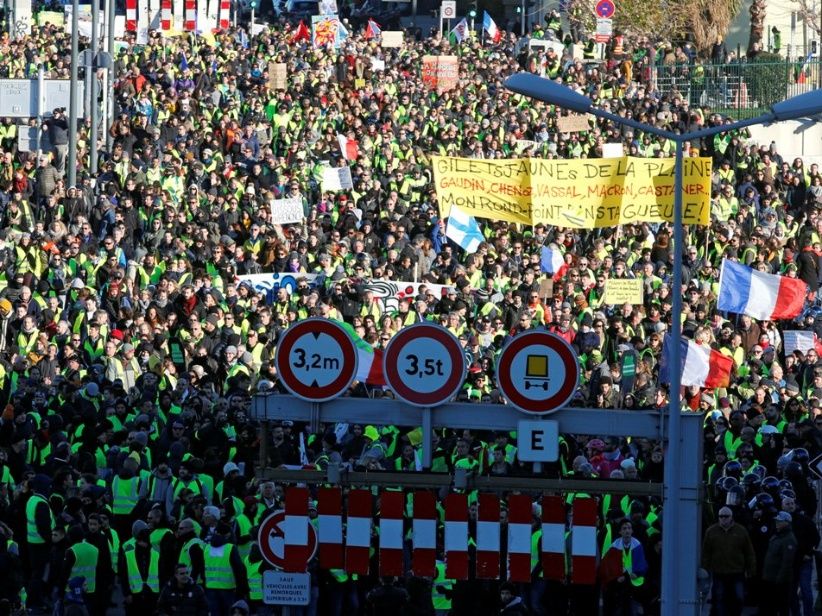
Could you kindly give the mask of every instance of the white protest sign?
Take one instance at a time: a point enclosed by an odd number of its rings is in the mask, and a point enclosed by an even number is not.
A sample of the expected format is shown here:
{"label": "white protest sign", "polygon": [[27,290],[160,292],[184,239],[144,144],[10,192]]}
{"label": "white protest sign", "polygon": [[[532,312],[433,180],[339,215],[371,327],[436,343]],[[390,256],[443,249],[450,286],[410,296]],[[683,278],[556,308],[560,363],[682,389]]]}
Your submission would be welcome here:
{"label": "white protest sign", "polygon": [[353,182],[349,166],[342,167],[327,167],[323,169],[323,174],[322,185],[323,191],[333,191],[348,190],[353,188]]}
{"label": "white protest sign", "polygon": [[381,59],[373,58],[371,60],[371,67],[373,71],[385,71],[385,61]]}
{"label": "white protest sign", "polygon": [[606,143],[602,145],[602,158],[620,158],[624,156],[624,148],[622,143]]}
{"label": "white protest sign", "polygon": [[804,354],[808,350],[815,348],[814,332],[810,331],[790,330],[783,332],[784,349],[785,355],[792,354],[796,349]]}
{"label": "white protest sign", "polygon": [[304,217],[304,212],[301,199],[297,198],[288,198],[284,199],[273,200],[271,206],[271,223],[278,224],[301,223]]}
{"label": "white protest sign", "polygon": [[384,30],[381,34],[381,46],[384,48],[399,48],[403,46],[403,41],[404,35],[403,31],[392,31]]}

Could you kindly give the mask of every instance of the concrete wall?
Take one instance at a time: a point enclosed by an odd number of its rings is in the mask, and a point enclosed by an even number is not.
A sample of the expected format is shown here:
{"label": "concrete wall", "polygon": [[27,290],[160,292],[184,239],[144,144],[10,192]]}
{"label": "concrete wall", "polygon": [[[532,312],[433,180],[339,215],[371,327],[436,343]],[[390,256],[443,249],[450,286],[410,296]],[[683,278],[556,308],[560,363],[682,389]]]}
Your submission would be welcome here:
{"label": "concrete wall", "polygon": [[814,162],[822,165],[822,150],[820,146],[822,142],[822,122],[809,120],[803,121],[791,121],[765,126],[754,126],[750,128],[751,138],[754,143],[768,146],[772,141],[776,143],[779,153],[785,158],[801,157],[806,166]]}

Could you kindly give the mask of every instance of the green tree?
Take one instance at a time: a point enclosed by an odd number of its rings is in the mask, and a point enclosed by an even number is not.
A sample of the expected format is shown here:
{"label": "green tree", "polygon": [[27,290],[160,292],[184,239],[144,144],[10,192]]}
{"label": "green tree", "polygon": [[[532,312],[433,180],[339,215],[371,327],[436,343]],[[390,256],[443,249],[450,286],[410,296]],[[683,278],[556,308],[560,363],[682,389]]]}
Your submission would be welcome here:
{"label": "green tree", "polygon": [[[718,38],[724,38],[732,22],[742,6],[742,0],[691,0],[687,2],[668,0],[619,0],[614,18],[614,29],[630,38],[647,37],[654,41],[676,42],[687,39],[693,43],[700,55],[708,56],[712,46]],[[595,19],[594,8],[597,0],[572,0],[568,13],[570,19],[578,21],[582,30],[593,33],[595,29]]]}

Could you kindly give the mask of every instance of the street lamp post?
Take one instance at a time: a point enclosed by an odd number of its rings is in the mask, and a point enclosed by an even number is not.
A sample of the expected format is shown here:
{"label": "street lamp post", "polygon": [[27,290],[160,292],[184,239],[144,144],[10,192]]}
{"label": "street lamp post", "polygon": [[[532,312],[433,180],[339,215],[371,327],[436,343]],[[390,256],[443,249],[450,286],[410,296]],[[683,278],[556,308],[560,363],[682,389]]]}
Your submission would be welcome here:
{"label": "street lamp post", "polygon": [[[680,582],[679,561],[684,550],[698,550],[697,537],[682,537],[680,521],[681,510],[685,497],[681,488],[682,445],[681,440],[681,381],[682,359],[680,340],[682,333],[680,315],[682,311],[682,269],[684,234],[682,219],[683,146],[686,142],[755,125],[813,116],[822,112],[822,89],[798,95],[773,106],[769,112],[757,117],[685,133],[675,133],[594,107],[589,98],[563,85],[530,73],[519,73],[508,78],[504,84],[508,90],[580,113],[589,113],[595,116],[673,141],[676,145],[673,224],[674,230],[674,249],[672,319],[669,365],[670,389],[668,410],[667,451],[664,468],[663,525],[663,565],[661,591],[662,613],[669,615],[696,614],[697,598],[689,589],[695,589],[695,584]],[[696,570],[682,574],[696,578]],[[695,558],[685,562],[696,562]]]}

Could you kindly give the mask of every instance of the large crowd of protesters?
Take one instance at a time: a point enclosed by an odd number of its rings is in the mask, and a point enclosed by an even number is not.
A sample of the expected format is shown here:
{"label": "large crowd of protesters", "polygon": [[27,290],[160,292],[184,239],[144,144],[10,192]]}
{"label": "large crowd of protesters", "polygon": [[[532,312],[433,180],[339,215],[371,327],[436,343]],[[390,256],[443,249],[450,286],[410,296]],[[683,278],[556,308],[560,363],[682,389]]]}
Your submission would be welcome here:
{"label": "large crowd of protesters", "polygon": [[[686,387],[683,406],[704,416],[706,489],[703,559],[714,614],[740,614],[746,604],[765,614],[813,615],[817,547],[816,498],[808,463],[822,452],[822,367],[816,347],[786,353],[784,331],[820,332],[815,310],[822,251],[822,177],[817,166],[741,132],[689,143],[688,154],[713,158],[711,226],[686,228],[683,313],[671,314],[672,227],[665,222],[584,231],[479,219],[486,240],[470,255],[449,239],[432,181],[431,154],[484,158],[601,158],[603,143],[621,142],[632,157],[670,157],[672,143],[599,120],[584,132],[559,133],[556,122],[564,111],[510,93],[503,79],[524,68],[559,80],[617,113],[678,132],[728,121],[673,89],[664,95],[655,89],[651,69],[666,58],[692,52],[646,39],[619,39],[600,59],[588,39],[579,41],[582,57],[547,49],[532,53],[507,32],[497,44],[473,36],[459,45],[459,87],[442,93],[425,89],[421,76],[422,56],[451,49],[435,32],[387,49],[354,29],[338,49],[314,47],[281,22],[251,36],[240,28],[205,37],[151,35],[144,45],[129,34],[115,60],[116,119],[95,136],[82,120],[76,149],[77,185],[68,186],[69,136],[66,110],[56,109],[42,126],[51,148],[39,154],[19,150],[12,121],[0,124],[0,613],[73,614],[276,614],[280,608],[263,604],[261,578],[267,568],[255,536],[261,519],[283,506],[284,485],[259,478],[260,429],[249,410],[254,393],[284,394],[273,361],[278,338],[291,323],[314,316],[346,321],[367,344],[384,348],[399,329],[421,321],[440,323],[458,336],[470,365],[459,402],[501,404],[494,373],[499,350],[517,332],[544,327],[567,340],[578,352],[582,376],[575,406],[663,412],[671,394],[658,375],[663,340],[672,318],[682,318],[685,336],[733,358],[731,385],[714,391]],[[536,557],[530,584],[446,578],[440,562],[437,578],[379,579],[376,565],[362,578],[310,564],[312,601],[291,614],[597,614],[659,614],[662,503],[656,498],[623,496],[600,497],[602,555],[614,548],[625,554],[619,572],[592,588],[545,580]],[[267,467],[421,471],[420,428],[382,426],[377,416],[372,425],[329,425],[314,433],[305,425],[275,420],[269,432]],[[543,468],[543,476],[662,482],[665,450],[658,441],[564,434],[558,463]],[[725,258],[808,283],[808,308],[796,322],[768,322],[715,310],[719,267]],[[438,429],[431,471],[509,476],[534,472],[517,458],[515,434]],[[3,76],[66,78],[70,61],[68,35],[59,27],[45,24],[21,39],[0,38]],[[364,289],[373,280],[424,282],[419,295],[388,311]],[[640,278],[645,292],[642,305],[605,305],[604,288],[608,278]],[[270,294],[240,281],[243,274],[292,273],[299,285]],[[301,199],[305,218],[299,224],[272,224],[274,201],[285,196]],[[352,190],[324,192],[320,181],[324,165],[351,166]],[[546,275],[539,264],[544,245],[565,254],[560,270]],[[287,64],[286,87],[270,88],[269,62]],[[564,38],[553,14],[530,36]],[[392,396],[386,388],[359,382],[349,396]],[[637,354],[636,373],[628,384],[619,367],[625,352]],[[337,135],[357,142],[356,156],[346,161]],[[90,148],[99,151],[99,169],[90,169]]]}

